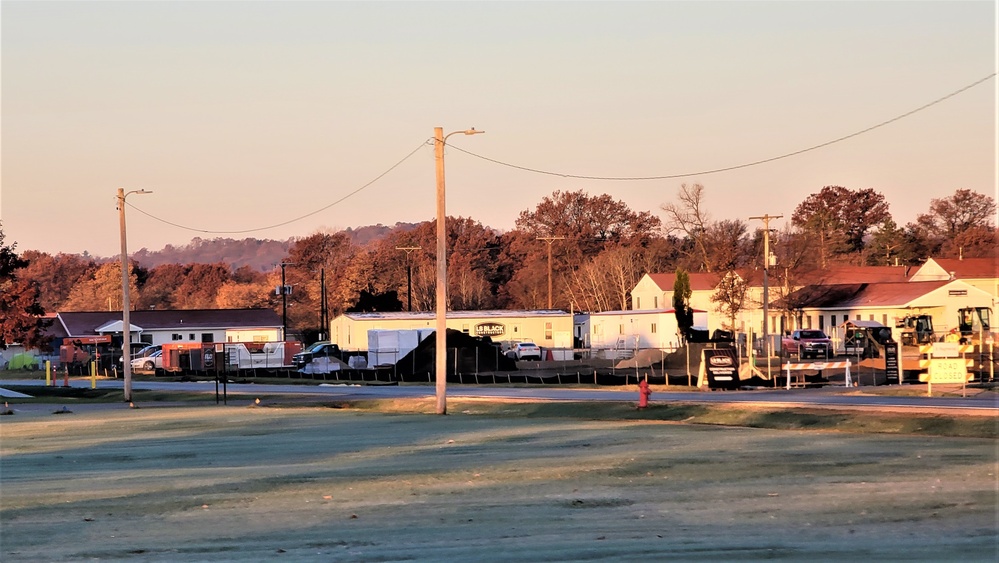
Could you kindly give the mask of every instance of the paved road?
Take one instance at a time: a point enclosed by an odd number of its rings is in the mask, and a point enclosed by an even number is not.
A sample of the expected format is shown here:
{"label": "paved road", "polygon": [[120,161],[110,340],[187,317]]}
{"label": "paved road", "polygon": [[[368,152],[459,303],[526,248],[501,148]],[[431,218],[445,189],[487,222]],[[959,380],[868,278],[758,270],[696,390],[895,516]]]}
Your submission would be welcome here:
{"label": "paved road", "polygon": [[[825,387],[812,389],[766,389],[750,391],[686,392],[653,392],[652,402],[731,403],[790,406],[861,407],[904,409],[941,409],[991,414],[999,414],[999,393],[984,393],[971,397],[931,397],[921,396],[899,397],[847,393],[843,387]],[[250,395],[280,395],[322,397],[331,399],[392,398],[425,398],[435,396],[435,387],[429,386],[300,385],[228,384],[229,394]],[[637,389],[573,389],[545,386],[508,388],[465,385],[449,385],[447,396],[453,398],[488,398],[557,401],[637,401]],[[132,389],[215,393],[215,382],[174,382],[134,381]],[[117,380],[98,380],[98,388],[122,389],[123,382]],[[45,385],[41,380],[9,380],[2,383],[8,385]],[[72,387],[89,387],[91,382],[87,379],[70,380]],[[0,396],[6,396],[4,390],[0,388]]]}

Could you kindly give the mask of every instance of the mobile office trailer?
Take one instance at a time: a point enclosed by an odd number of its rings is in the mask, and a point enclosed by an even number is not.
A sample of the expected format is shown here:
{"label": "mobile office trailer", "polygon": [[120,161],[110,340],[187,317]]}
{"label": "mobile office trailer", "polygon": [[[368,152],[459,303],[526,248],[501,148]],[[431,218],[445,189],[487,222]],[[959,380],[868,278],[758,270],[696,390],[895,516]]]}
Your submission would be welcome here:
{"label": "mobile office trailer", "polygon": [[[455,330],[474,337],[488,336],[493,342],[500,343],[533,342],[545,349],[571,349],[573,345],[573,313],[559,310],[478,310],[474,311],[446,311],[446,325],[448,329]],[[436,317],[434,312],[377,312],[373,313],[344,313],[331,321],[331,342],[338,344],[341,350],[369,350],[368,334],[370,330],[383,329],[393,330],[408,329],[436,329]]]}
{"label": "mobile office trailer", "polygon": [[280,341],[276,342],[225,343],[226,364],[231,369],[243,370],[248,369],[289,369],[294,367],[294,355],[302,351],[302,343],[297,341]]}

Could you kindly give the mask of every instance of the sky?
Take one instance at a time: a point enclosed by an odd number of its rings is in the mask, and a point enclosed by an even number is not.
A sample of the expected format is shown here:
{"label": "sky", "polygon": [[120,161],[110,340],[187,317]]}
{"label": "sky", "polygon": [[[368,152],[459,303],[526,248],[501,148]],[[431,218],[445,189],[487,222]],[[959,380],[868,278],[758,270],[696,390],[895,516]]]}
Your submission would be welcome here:
{"label": "sky", "polygon": [[[504,231],[556,190],[610,195],[637,211],[661,212],[684,183],[701,183],[711,219],[742,219],[765,214],[785,216],[770,226],[782,229],[799,203],[828,184],[881,192],[900,226],[929,210],[930,201],[966,188],[998,198],[996,150],[996,73],[996,2],[811,2],[19,2],[0,3],[0,214],[6,244],[29,250],[111,256],[121,253],[116,191],[151,190],[126,197],[128,252],[188,244],[193,237],[284,239],[330,230],[431,220],[436,216],[433,128],[449,133],[475,127],[486,134],[450,136],[445,158],[447,212]],[[848,139],[790,157],[721,172],[704,173],[774,158],[849,136],[922,107],[975,83],[979,84],[916,113]],[[640,178],[685,175],[652,180],[610,180],[566,177]]]}

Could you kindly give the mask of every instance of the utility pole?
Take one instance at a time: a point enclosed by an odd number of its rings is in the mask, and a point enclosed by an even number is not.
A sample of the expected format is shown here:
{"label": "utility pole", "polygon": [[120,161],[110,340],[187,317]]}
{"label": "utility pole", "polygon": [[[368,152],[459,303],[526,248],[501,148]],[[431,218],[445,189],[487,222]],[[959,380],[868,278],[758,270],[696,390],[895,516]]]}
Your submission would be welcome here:
{"label": "utility pole", "polygon": [[755,216],[748,218],[751,220],[761,220],[764,224],[764,256],[763,279],[763,332],[764,352],[767,356],[768,366],[770,357],[769,346],[768,326],[769,320],[768,275],[768,270],[771,263],[771,259],[769,247],[769,239],[770,231],[769,224],[770,220],[783,218],[783,216],[773,216],[766,214],[762,216]]}
{"label": "utility pole", "polygon": [[455,134],[471,135],[485,133],[473,128],[462,131],[455,131],[444,135],[442,127],[434,127],[436,189],[436,229],[437,269],[435,299],[435,340],[436,414],[446,415],[446,331],[447,285],[446,231],[446,217],[444,148],[449,137]]}
{"label": "utility pole", "polygon": [[130,191],[126,193],[123,188],[118,188],[116,200],[119,213],[120,239],[121,254],[122,300],[122,351],[123,373],[123,388],[124,400],[130,402],[132,398],[131,350],[130,341],[131,336],[130,311],[130,280],[128,263],[125,206],[127,196],[133,193],[144,194],[153,193],[144,189]]}
{"label": "utility pole", "polygon": [[410,254],[414,251],[423,249],[417,245],[416,247],[396,247],[396,250],[401,250],[406,252],[407,264],[407,311],[412,313],[412,290],[411,267]]}
{"label": "utility pole", "polygon": [[325,267],[321,267],[321,281],[320,318],[321,329],[320,336],[320,340],[329,340],[329,328],[328,307],[326,291],[326,286]]}
{"label": "utility pole", "polygon": [[295,265],[295,263],[285,263],[280,263],[281,271],[281,284],[279,291],[282,297],[282,308],[283,312],[282,317],[282,340],[287,341],[287,296],[290,292],[291,287],[286,284],[285,271],[286,266]]}
{"label": "utility pole", "polygon": [[552,242],[555,240],[564,240],[565,236],[548,236],[546,237],[537,237],[537,240],[543,240],[547,242],[548,250],[548,292],[547,307],[550,311],[553,307],[552,296]]}

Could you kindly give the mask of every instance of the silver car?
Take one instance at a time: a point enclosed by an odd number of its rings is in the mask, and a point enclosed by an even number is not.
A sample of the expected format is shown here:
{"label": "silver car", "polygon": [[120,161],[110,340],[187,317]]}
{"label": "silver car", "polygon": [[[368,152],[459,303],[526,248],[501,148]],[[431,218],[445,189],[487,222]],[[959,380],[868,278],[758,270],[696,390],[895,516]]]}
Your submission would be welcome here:
{"label": "silver car", "polygon": [[131,363],[131,367],[133,371],[140,371],[155,372],[162,369],[162,350],[157,350],[148,356],[136,358]]}

